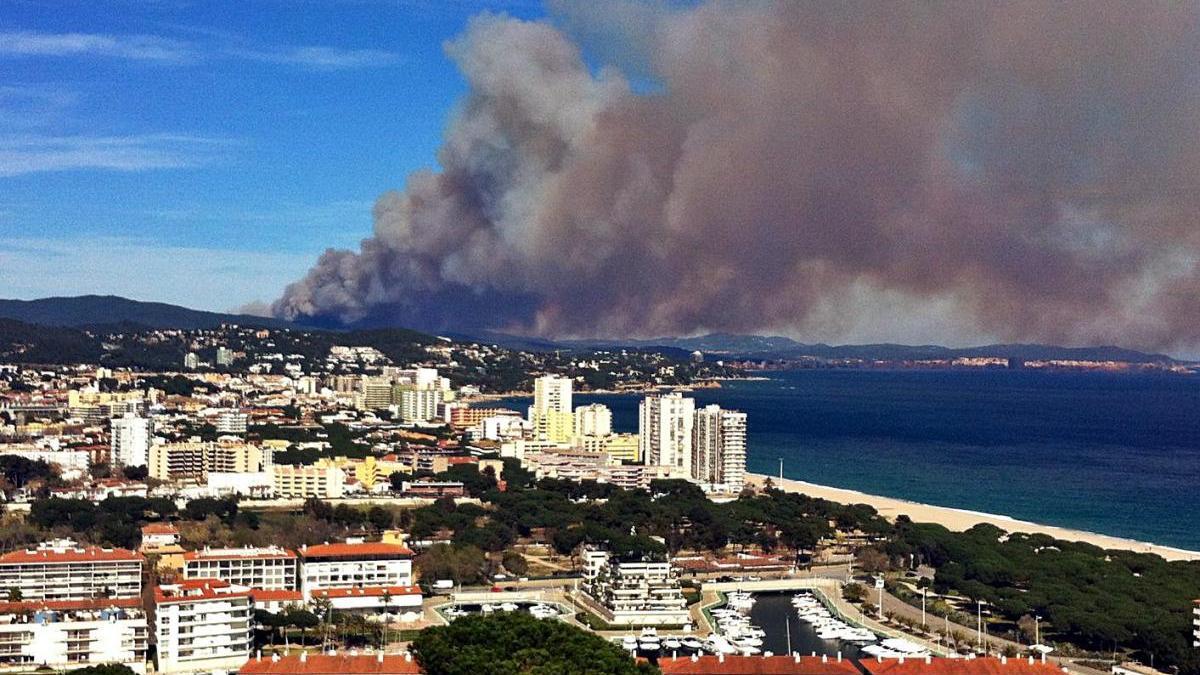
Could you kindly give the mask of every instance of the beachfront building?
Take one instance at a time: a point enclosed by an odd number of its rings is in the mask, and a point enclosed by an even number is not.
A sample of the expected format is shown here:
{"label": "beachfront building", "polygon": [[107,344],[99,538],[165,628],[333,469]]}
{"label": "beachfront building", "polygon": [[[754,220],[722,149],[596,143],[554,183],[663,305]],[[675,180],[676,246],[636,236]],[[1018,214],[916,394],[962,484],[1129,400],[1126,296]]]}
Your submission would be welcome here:
{"label": "beachfront building", "polygon": [[412,560],[413,552],[393,533],[380,542],[367,542],[360,538],[349,538],[346,542],[302,547],[299,553],[301,560],[301,591],[305,600],[324,598],[329,600],[334,609],[349,610],[419,610],[421,603],[420,589],[413,584]]}
{"label": "beachfront building", "polygon": [[233,671],[247,661],[251,651],[253,606],[250,589],[216,579],[193,579],[158,586],[155,591],[158,673],[204,673],[216,671]]}
{"label": "beachfront building", "polygon": [[600,436],[586,435],[575,437],[575,447],[588,452],[607,454],[615,460],[629,462],[640,462],[639,436],[635,434],[609,434]]}
{"label": "beachfront building", "polygon": [[35,669],[72,670],[100,664],[123,664],[139,674],[145,672],[145,660],[148,638],[146,617],[137,598],[62,601],[0,602],[0,668],[31,672]]}
{"label": "beachfront building", "polygon": [[153,433],[153,421],[129,412],[122,417],[111,419],[111,433],[110,458],[114,467],[147,466]]}
{"label": "beachfront building", "polygon": [[61,539],[42,543],[36,548],[13,551],[0,556],[0,591],[19,590],[22,601],[58,601],[89,600],[100,596],[111,599],[137,598],[141,595],[144,558],[140,553],[118,548],[104,548],[93,546],[78,546],[73,540]]}
{"label": "beachfront building", "polygon": [[696,411],[693,429],[692,477],[707,489],[717,492],[738,493],[744,487],[746,460],[746,413],[724,409],[717,405],[709,405]]}
{"label": "beachfront building", "polygon": [[151,446],[149,454],[149,476],[164,481],[191,479],[204,481],[209,473],[249,473],[267,471],[271,464],[271,451],[258,446],[237,442],[208,442],[158,443]]}
{"label": "beachfront building", "polygon": [[646,465],[668,466],[675,467],[690,476],[692,472],[692,449],[695,400],[674,392],[669,394],[657,394],[645,397],[639,408],[639,438],[640,454]]}
{"label": "beachfront building", "polygon": [[574,432],[576,436],[591,436],[598,437],[607,436],[612,433],[612,414],[608,406],[596,403],[574,408]]}
{"label": "beachfront building", "polygon": [[210,548],[189,552],[184,555],[184,579],[220,579],[231,584],[266,590],[295,590],[297,585],[298,557],[294,552],[277,546],[266,547]]}
{"label": "beachfront building", "polygon": [[323,499],[341,499],[345,492],[345,475],[342,469],[332,466],[279,465],[271,467],[272,489],[275,497],[281,499],[302,499],[312,497]]}
{"label": "beachfront building", "polygon": [[608,624],[625,626],[644,625],[666,625],[677,626],[691,623],[686,600],[682,593],[677,574],[668,561],[637,560],[629,561],[618,561],[606,551],[590,549],[583,552],[584,580],[582,590],[590,599],[592,608],[598,610]]}

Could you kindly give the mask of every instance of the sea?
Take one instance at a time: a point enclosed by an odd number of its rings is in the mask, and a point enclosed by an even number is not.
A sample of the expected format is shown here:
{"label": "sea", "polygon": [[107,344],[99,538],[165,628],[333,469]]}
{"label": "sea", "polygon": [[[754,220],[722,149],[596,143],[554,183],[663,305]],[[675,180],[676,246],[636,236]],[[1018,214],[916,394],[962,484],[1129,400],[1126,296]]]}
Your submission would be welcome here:
{"label": "sea", "polygon": [[[968,371],[812,369],[769,373],[765,379],[723,382],[722,387],[691,392],[698,405],[713,403],[748,413],[748,469],[778,476],[779,472],[788,478],[935,505],[976,511],[1200,551],[1200,376],[995,370]],[[611,407],[616,432],[637,432],[639,394],[575,394],[575,406],[598,402]],[[514,396],[500,402],[524,413],[531,399]]]}

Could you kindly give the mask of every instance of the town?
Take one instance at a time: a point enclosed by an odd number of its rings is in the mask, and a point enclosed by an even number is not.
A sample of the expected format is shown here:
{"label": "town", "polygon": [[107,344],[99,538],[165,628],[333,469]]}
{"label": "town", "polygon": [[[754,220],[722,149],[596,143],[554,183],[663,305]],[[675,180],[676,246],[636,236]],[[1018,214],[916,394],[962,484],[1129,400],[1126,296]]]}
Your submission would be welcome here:
{"label": "town", "polygon": [[[674,356],[651,352],[532,353],[406,332],[382,333],[340,344],[335,333],[230,326],[207,330],[129,330],[104,335],[96,362],[0,364],[0,464],[5,510],[0,542],[0,670],[163,673],[465,672],[463,644],[496,650],[490,673],[525,641],[565,639],[578,646],[551,672],[804,673],[906,675],[937,673],[1157,672],[1128,662],[1155,653],[1162,664],[1188,664],[1200,642],[1200,601],[1182,618],[1166,599],[1152,612],[1141,605],[1195,584],[1195,566],[979,526],[963,533],[781,490],[747,470],[747,431],[754,423],[744,412],[698,403],[688,392],[740,374],[699,354]],[[599,403],[574,404],[576,394],[602,390],[639,397],[636,431],[617,429],[611,408]],[[1067,563],[1083,568],[1131,570],[1137,580],[1093,585],[1058,578]],[[1100,593],[1130,610],[1117,618],[1080,614]],[[1012,590],[1017,563],[1026,598]]]}

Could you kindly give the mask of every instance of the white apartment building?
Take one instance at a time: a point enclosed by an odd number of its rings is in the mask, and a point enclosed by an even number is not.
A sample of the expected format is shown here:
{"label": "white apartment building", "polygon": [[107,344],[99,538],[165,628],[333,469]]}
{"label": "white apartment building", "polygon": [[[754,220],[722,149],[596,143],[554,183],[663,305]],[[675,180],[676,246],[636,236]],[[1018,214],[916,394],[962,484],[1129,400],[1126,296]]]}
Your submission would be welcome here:
{"label": "white apartment building", "polygon": [[394,395],[397,405],[397,410],[402,422],[406,424],[413,424],[429,422],[439,416],[439,409],[443,401],[443,391],[435,388],[423,388],[415,386],[401,386],[396,388]]}
{"label": "white apartment building", "polygon": [[252,618],[253,604],[249,588],[214,579],[194,579],[158,586],[155,590],[158,673],[209,673],[219,670],[234,671],[249,659],[252,643]]}
{"label": "white apartment building", "polygon": [[579,407],[574,409],[574,435],[581,436],[603,437],[612,434],[612,414],[610,409],[602,404],[595,403]]}
{"label": "white apartment building", "polygon": [[141,554],[126,549],[79,546],[72,540],[63,539],[46,542],[33,549],[18,550],[0,556],[0,590],[20,589],[22,601],[55,601],[90,600],[99,596],[109,599],[137,598],[141,595],[144,558]]}
{"label": "white apartment building", "polygon": [[695,402],[693,398],[686,398],[677,392],[667,394],[646,396],[639,408],[639,448],[642,459],[648,465],[670,466],[681,470],[688,475],[692,474],[692,449]]}
{"label": "white apartment building", "polygon": [[358,538],[352,538],[343,543],[308,546],[301,549],[301,590],[304,598],[325,597],[338,609],[383,609],[385,590],[390,597],[389,607],[394,608],[419,607],[421,602],[420,590],[413,586],[412,562],[413,552],[402,544],[379,542],[366,542]]}
{"label": "white apartment building", "polygon": [[115,466],[146,466],[153,435],[153,424],[152,420],[128,413],[122,417],[111,419],[111,460]]}
{"label": "white apartment building", "polygon": [[0,669],[18,669],[29,672],[45,667],[57,670],[72,670],[100,664],[123,664],[137,673],[144,673],[148,636],[147,620],[139,598],[116,600],[105,599],[70,601],[0,603]]}
{"label": "white apartment building", "polygon": [[723,409],[716,405],[709,405],[696,411],[693,429],[693,452],[691,477],[712,491],[736,493],[741,491],[745,480],[746,448],[746,413]]}
{"label": "white apartment building", "polygon": [[266,590],[293,590],[297,588],[298,557],[294,552],[277,546],[266,547],[216,548],[206,547],[202,550],[187,552],[184,556],[184,579],[219,579],[234,585]]}
{"label": "white apartment building", "polygon": [[313,497],[324,499],[338,499],[345,495],[345,473],[337,466],[304,466],[278,465],[271,468],[273,495],[280,499],[295,499]]}
{"label": "white apartment building", "polygon": [[246,414],[236,410],[228,410],[220,413],[217,417],[215,423],[215,428],[218,435],[244,435],[247,431],[249,418]]}
{"label": "white apartment building", "polygon": [[600,607],[606,621],[614,625],[684,625],[690,623],[689,611],[675,571],[668,561],[636,561],[622,562],[614,560],[607,551],[585,550],[584,555],[584,590]]}

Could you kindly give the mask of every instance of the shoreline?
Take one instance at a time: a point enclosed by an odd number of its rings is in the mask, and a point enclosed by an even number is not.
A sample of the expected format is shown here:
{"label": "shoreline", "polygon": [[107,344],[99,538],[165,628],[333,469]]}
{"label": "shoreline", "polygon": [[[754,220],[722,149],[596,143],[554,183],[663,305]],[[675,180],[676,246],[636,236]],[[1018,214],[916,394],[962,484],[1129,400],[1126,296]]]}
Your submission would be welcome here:
{"label": "shoreline", "polygon": [[844,504],[868,504],[891,522],[899,515],[908,515],[913,521],[939,524],[955,531],[963,531],[977,524],[988,523],[1010,532],[1041,533],[1066,541],[1081,541],[1104,548],[1156,554],[1169,561],[1200,560],[1200,552],[1069,528],[1042,524],[1017,519],[1007,516],[956,508],[924,504],[903,499],[873,495],[849,489],[830,487],[792,479],[782,479],[764,474],[747,472],[747,483],[759,487],[769,478],[775,486],[787,492],[795,492]]}

